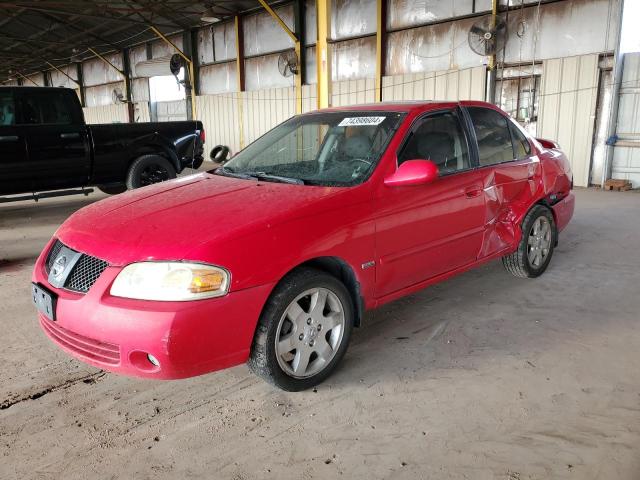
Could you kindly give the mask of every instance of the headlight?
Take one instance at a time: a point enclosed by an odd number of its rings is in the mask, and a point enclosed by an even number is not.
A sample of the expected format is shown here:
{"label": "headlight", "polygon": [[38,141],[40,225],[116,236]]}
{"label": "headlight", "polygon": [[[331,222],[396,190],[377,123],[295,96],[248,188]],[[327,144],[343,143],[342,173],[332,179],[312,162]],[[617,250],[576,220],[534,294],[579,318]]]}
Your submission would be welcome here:
{"label": "headlight", "polygon": [[229,290],[230,274],[222,268],[203,264],[176,262],[142,262],[128,265],[119,273],[112,285],[110,292],[113,296],[145,300],[168,301],[180,301],[197,300],[225,295]]}

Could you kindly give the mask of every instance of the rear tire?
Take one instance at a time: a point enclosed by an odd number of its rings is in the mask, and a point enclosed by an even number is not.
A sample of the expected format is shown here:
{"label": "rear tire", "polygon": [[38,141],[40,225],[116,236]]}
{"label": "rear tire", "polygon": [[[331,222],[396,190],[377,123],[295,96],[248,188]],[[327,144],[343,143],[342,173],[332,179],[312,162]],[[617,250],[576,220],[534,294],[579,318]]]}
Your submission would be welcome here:
{"label": "rear tire", "polygon": [[248,363],[251,370],[266,381],[285,391],[299,391],[311,388],[325,380],[334,370],[346,352],[354,323],[354,309],[350,294],[342,283],[334,277],[316,269],[304,268],[295,271],[285,277],[276,288],[266,303],[257,326]]}
{"label": "rear tire", "polygon": [[122,193],[126,191],[127,191],[127,186],[124,184],[118,184],[116,185],[100,185],[99,184],[98,189],[104,193],[111,195],[114,195]]}
{"label": "rear tire", "polygon": [[557,238],[557,231],[552,212],[546,207],[542,205],[535,205],[527,214],[522,223],[522,237],[516,251],[502,258],[503,265],[508,272],[515,276],[525,278],[534,278],[540,276],[547,268],[552,257]]}
{"label": "rear tire", "polygon": [[176,170],[167,159],[159,155],[149,154],[137,158],[131,165],[127,174],[126,183],[126,187],[130,190],[176,178]]}

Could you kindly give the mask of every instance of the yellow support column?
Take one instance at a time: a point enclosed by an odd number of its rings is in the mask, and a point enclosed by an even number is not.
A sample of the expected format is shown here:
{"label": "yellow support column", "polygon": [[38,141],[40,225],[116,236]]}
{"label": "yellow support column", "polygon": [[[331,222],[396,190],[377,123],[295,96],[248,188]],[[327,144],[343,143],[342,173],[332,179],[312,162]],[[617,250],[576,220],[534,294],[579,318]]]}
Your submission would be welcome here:
{"label": "yellow support column", "polygon": [[330,32],[331,0],[316,0],[317,18],[317,41],[316,45],[317,65],[317,104],[318,108],[326,108],[330,106],[331,92],[331,65],[330,46],[329,42]]}
{"label": "yellow support column", "polygon": [[385,63],[386,61],[385,55],[386,41],[386,14],[387,4],[386,0],[377,0],[377,19],[376,42],[376,66],[375,89],[375,102],[382,102],[382,78],[384,74]]}

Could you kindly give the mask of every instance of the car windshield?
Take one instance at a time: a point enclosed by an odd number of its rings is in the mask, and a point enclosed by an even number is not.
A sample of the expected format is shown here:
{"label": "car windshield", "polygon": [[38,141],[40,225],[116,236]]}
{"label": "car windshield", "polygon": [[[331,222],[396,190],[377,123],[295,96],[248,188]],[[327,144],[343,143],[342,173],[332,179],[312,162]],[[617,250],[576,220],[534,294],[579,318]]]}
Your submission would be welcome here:
{"label": "car windshield", "polygon": [[239,153],[222,167],[216,170],[215,174],[262,180],[314,185],[341,186],[356,185],[366,180],[375,167],[404,114],[399,112],[343,111],[337,112],[308,114],[294,117],[271,130]]}

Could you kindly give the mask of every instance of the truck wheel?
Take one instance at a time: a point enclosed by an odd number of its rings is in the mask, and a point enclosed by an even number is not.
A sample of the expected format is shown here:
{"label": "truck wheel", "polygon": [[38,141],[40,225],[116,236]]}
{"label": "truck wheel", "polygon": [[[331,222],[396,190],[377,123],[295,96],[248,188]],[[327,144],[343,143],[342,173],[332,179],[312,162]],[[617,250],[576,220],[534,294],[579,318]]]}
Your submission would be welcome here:
{"label": "truck wheel", "polygon": [[350,295],[344,285],[334,277],[318,270],[306,268],[292,272],[278,285],[265,305],[256,330],[249,360],[249,367],[256,374],[268,382],[286,391],[301,391],[317,385],[329,376],[336,367],[346,352],[354,322],[354,310]]}
{"label": "truck wheel", "polygon": [[522,223],[522,236],[517,250],[513,253],[502,258],[503,264],[506,270],[517,277],[534,278],[542,274],[546,269],[552,257],[556,242],[557,232],[553,216],[549,209],[541,205],[535,205],[527,214]]}
{"label": "truck wheel", "polygon": [[98,188],[102,192],[110,195],[114,195],[119,194],[124,192],[128,189],[127,188],[125,184],[117,184],[113,185],[99,185]]}
{"label": "truck wheel", "polygon": [[126,180],[126,187],[130,190],[146,186],[168,180],[176,178],[176,170],[167,159],[161,156],[153,154],[148,154],[137,158],[131,165],[128,172]]}

